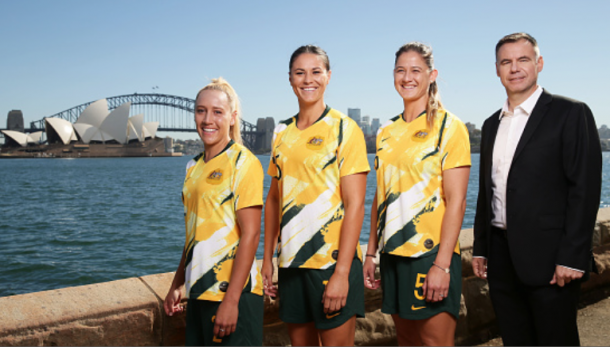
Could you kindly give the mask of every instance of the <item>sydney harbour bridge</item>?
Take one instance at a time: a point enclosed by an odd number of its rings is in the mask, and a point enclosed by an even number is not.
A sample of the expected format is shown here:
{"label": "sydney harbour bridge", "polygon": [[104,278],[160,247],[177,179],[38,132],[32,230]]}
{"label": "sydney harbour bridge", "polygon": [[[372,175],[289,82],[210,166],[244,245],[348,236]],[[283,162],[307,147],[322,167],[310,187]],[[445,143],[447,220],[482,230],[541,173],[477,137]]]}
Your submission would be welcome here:
{"label": "sydney harbour bridge", "polygon": [[[134,93],[134,94],[114,96],[106,98],[109,110],[110,111],[127,102],[131,102],[130,115],[144,114],[145,122],[159,122],[158,132],[196,132],[194,120],[194,110],[195,100],[179,96],[163,94],[144,94]],[[252,150],[265,151],[270,148],[274,125],[273,118],[259,118],[256,125],[241,119],[241,131],[244,144]],[[57,117],[74,123],[82,112],[94,101],[90,101],[30,123],[30,129],[26,127],[25,132],[33,132],[45,130],[44,118]]]}

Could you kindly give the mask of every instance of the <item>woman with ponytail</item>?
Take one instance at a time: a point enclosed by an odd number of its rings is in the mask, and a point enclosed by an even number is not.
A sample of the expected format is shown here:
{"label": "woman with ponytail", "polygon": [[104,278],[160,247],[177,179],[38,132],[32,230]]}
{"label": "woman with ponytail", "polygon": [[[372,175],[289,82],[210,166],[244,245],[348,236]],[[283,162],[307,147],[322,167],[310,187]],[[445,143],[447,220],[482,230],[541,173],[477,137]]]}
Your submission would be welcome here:
{"label": "woman with ponytail", "polygon": [[[362,255],[358,242],[364,215],[364,202],[366,187],[366,176],[369,170],[363,133],[354,121],[325,103],[324,93],[331,76],[329,59],[325,51],[315,45],[305,45],[294,51],[289,62],[289,80],[298,102],[299,110],[296,115],[279,123],[274,132],[271,161],[268,172],[272,179],[265,206],[265,250],[263,260],[263,280],[266,294],[273,297],[280,295],[279,318],[286,322],[292,346],[309,346],[320,345],[347,346],[354,345],[356,317],[364,317],[364,288],[362,274]],[[273,255],[278,250],[278,287],[273,284]]]}
{"label": "woman with ponytail", "polygon": [[214,80],[197,94],[195,105],[195,122],[198,133],[204,144],[204,152],[188,162],[182,193],[186,230],[186,240],[180,263],[164,303],[165,312],[170,316],[183,310],[180,304],[184,290],[188,299],[186,315],[186,345],[201,345],[262,346],[263,299],[261,275],[254,256],[259,242],[264,175],[261,163],[242,143],[240,132],[240,104],[236,92],[222,77]]}
{"label": "woman with ponytail", "polygon": [[[383,292],[382,312],[393,315],[399,345],[453,345],[461,295],[461,262],[458,240],[466,205],[466,194],[471,163],[468,132],[465,126],[456,116],[445,110],[440,100],[436,81],[438,72],[434,67],[432,50],[424,44],[413,42],[401,47],[396,54],[394,72],[394,86],[403,100],[403,112],[383,125],[378,132],[375,165],[377,172],[377,190],[371,213],[371,228],[364,269],[365,286],[375,290],[381,285]],[[374,278],[378,250],[380,254],[381,283]]]}

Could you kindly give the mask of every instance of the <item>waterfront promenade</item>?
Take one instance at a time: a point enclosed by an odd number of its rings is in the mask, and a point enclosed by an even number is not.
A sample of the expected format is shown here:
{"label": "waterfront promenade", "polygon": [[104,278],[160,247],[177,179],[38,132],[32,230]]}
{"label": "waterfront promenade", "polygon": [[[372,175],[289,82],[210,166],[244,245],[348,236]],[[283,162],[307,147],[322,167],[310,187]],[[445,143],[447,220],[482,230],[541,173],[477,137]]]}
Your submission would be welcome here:
{"label": "waterfront promenade", "polygon": [[[172,317],[165,315],[162,304],[173,277],[172,272],[101,283],[12,296],[0,297],[0,307],[4,308],[0,319],[0,345],[179,345],[184,343],[185,314]],[[583,345],[610,345],[610,300],[608,296],[610,292],[610,208],[602,208],[599,212],[593,239],[595,257],[600,274],[592,274],[591,279],[583,284],[581,302],[584,308],[579,312]],[[471,269],[472,249],[472,229],[464,229],[460,237],[462,256],[462,299],[456,337],[457,345],[498,345],[502,342],[496,339],[495,317],[489,300],[487,282],[474,276]],[[380,312],[381,292],[366,290],[365,295],[366,317],[357,320],[356,345],[391,345],[396,343],[395,332],[391,317]],[[289,345],[289,340],[285,326],[278,318],[278,302],[265,297],[264,345]]]}

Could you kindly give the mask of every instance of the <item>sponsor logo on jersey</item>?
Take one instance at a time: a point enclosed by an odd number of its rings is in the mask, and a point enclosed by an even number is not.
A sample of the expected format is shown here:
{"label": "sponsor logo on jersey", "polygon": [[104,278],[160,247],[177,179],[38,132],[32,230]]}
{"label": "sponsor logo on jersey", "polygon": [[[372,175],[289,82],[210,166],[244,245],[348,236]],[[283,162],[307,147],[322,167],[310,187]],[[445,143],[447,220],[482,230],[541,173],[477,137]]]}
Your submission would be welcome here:
{"label": "sponsor logo on jersey", "polygon": [[412,137],[412,138],[414,141],[421,142],[425,141],[428,135],[429,134],[427,130],[418,130]]}
{"label": "sponsor logo on jersey", "polygon": [[324,138],[320,136],[314,136],[308,140],[306,144],[307,148],[314,150],[317,150],[321,148],[324,141]]}
{"label": "sponsor logo on jersey", "polygon": [[208,183],[216,185],[221,183],[223,179],[223,171],[219,169],[215,169],[207,178],[206,180],[207,182]]}

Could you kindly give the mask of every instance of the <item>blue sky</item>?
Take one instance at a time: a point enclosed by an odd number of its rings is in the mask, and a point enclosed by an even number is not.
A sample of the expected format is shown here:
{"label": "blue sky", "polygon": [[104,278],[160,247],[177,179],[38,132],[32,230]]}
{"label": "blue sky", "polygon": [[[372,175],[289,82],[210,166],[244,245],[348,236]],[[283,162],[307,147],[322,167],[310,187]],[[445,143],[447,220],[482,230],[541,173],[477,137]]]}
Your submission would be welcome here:
{"label": "blue sky", "polygon": [[392,75],[394,53],[402,43],[417,40],[433,46],[440,82],[441,97],[447,108],[463,120],[478,126],[504,102],[505,94],[494,69],[494,47],[499,38],[511,32],[525,31],[537,37],[545,63],[538,82],[551,92],[582,100],[593,110],[598,126],[610,123],[610,114],[604,107],[607,92],[606,83],[610,78],[610,65],[605,61],[610,55],[608,14],[610,10],[610,1],[512,1],[508,2],[464,1],[196,1],[65,1],[1,0],[0,5],[0,127],[5,128],[8,111],[22,109],[26,124],[83,103],[116,95],[153,92],[152,86],[160,86],[155,92],[192,98],[212,77],[223,76],[234,86],[241,98],[245,119],[254,123],[260,117],[286,118],[298,112],[296,99],[288,83],[288,61],[292,51],[302,44],[318,44],[328,52],[333,72],[325,102],[346,114],[348,107],[361,109],[363,114],[385,121],[402,111],[402,101],[394,89]]}

